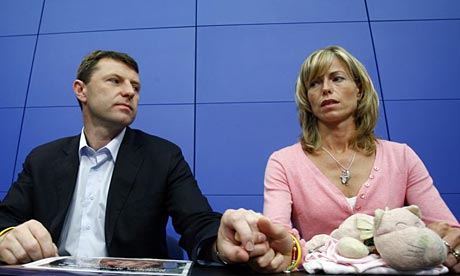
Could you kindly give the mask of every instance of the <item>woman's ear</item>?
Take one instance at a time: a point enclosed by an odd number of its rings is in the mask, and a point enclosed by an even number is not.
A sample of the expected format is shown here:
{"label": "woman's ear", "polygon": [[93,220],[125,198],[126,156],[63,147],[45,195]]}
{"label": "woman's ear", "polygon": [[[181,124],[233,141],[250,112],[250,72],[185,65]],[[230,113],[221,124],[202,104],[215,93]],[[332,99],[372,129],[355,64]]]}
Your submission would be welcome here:
{"label": "woman's ear", "polygon": [[362,92],[360,88],[357,88],[357,92],[356,96],[358,100],[361,100],[362,96]]}
{"label": "woman's ear", "polygon": [[83,81],[76,79],[73,83],[73,90],[77,98],[80,102],[86,102],[86,97],[85,84]]}

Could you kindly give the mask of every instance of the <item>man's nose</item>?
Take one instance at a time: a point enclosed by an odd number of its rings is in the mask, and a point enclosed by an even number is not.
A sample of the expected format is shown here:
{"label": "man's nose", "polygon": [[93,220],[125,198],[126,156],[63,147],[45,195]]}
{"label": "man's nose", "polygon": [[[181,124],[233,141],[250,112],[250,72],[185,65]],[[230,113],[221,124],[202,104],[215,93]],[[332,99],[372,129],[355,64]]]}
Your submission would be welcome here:
{"label": "man's nose", "polygon": [[131,82],[127,81],[129,82],[125,82],[122,87],[122,92],[124,95],[132,97],[136,93],[135,89],[131,83]]}

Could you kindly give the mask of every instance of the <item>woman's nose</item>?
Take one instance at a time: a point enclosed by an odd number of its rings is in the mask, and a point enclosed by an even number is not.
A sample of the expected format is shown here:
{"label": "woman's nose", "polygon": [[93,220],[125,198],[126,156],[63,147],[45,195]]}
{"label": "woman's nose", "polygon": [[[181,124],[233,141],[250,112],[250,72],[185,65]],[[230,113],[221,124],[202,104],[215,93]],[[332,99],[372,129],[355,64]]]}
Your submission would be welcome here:
{"label": "woman's nose", "polygon": [[331,88],[329,80],[324,80],[322,84],[321,90],[323,95],[325,94],[329,94],[331,92]]}

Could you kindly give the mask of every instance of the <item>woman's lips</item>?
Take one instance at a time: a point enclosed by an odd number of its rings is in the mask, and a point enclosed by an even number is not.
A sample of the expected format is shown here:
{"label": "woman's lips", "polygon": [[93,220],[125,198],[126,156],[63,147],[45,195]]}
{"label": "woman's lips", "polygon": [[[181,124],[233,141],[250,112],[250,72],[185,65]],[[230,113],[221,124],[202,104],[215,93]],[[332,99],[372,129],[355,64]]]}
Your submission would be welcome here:
{"label": "woman's lips", "polygon": [[329,105],[338,103],[339,102],[333,99],[327,99],[329,100],[325,100],[321,102],[321,107]]}

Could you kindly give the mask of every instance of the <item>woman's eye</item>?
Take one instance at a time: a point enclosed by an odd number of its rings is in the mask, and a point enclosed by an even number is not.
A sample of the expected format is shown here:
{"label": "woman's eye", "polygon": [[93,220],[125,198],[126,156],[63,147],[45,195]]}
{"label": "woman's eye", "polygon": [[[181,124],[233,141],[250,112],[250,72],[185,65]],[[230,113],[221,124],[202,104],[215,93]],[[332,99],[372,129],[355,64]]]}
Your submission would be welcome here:
{"label": "woman's eye", "polygon": [[309,88],[315,88],[319,85],[319,81],[314,81],[310,83]]}
{"label": "woman's eye", "polygon": [[341,76],[337,76],[335,77],[334,77],[333,81],[336,82],[340,82],[344,80],[345,80],[345,78]]}

